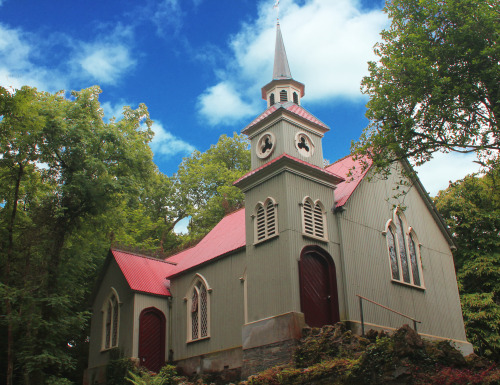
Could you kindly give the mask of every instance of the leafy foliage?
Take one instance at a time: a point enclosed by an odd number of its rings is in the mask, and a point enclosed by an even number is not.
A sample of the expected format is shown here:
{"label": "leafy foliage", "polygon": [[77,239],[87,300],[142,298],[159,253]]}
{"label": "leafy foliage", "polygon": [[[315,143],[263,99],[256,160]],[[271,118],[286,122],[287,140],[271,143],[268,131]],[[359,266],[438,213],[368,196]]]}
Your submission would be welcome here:
{"label": "leafy foliage", "polygon": [[190,234],[185,240],[198,239],[203,236],[221,220],[224,215],[242,206],[244,197],[240,189],[235,187],[231,184],[250,170],[250,153],[248,147],[248,142],[244,136],[235,134],[232,138],[225,135],[221,136],[217,144],[212,146],[204,153],[196,151],[182,162],[177,173],[174,177],[178,199],[181,203],[176,207],[183,207],[184,216],[191,216],[191,221],[189,226]]}
{"label": "leafy foliage", "polygon": [[89,316],[86,300],[96,273],[109,245],[107,217],[118,208],[125,197],[136,195],[144,181],[155,171],[148,143],[152,136],[148,113],[144,104],[135,110],[125,106],[123,118],[118,122],[105,123],[98,99],[100,89],[95,87],[72,93],[71,99],[65,98],[63,93],[51,94],[24,87],[12,94],[0,87],[0,239],[2,315],[0,326],[7,336],[5,383],[9,384],[22,381],[27,384],[40,384],[66,378],[72,381],[80,381],[82,368],[86,366],[86,340]]}
{"label": "leafy foliage", "polygon": [[152,373],[145,371],[140,371],[137,373],[130,371],[126,380],[130,383],[137,385],[172,385],[177,383],[176,371],[174,366],[168,365],[164,365],[161,369],[159,373]]}
{"label": "leafy foliage", "polygon": [[434,342],[422,340],[417,333],[405,325],[390,336],[383,333],[378,333],[372,330],[366,335],[370,339],[363,338],[346,331],[344,325],[338,324],[334,327],[328,326],[318,330],[314,330],[302,340],[295,354],[294,364],[274,367],[250,377],[240,384],[247,385],[352,384],[476,384],[497,384],[500,377],[500,369],[490,362],[482,360],[476,356],[465,360],[461,353],[446,341]]}
{"label": "leafy foliage", "polygon": [[454,253],[462,306],[468,339],[474,344],[476,352],[496,359],[500,359],[500,193],[499,183],[500,173],[499,165],[491,168],[485,176],[470,175],[459,181],[453,183],[445,190],[440,192],[435,199],[436,205],[450,228],[458,248]]}
{"label": "leafy foliage", "polygon": [[392,21],[389,28],[381,32],[383,42],[376,44],[374,51],[380,60],[368,63],[370,75],[362,80],[362,91],[370,97],[367,114],[370,124],[353,147],[358,153],[369,154],[380,169],[386,168],[393,160],[406,158],[417,164],[425,163],[437,151],[475,152],[484,160],[498,159],[498,151],[500,147],[500,133],[499,126],[500,106],[498,102],[500,94],[500,25],[499,21],[500,3],[496,0],[388,0],[384,9]]}

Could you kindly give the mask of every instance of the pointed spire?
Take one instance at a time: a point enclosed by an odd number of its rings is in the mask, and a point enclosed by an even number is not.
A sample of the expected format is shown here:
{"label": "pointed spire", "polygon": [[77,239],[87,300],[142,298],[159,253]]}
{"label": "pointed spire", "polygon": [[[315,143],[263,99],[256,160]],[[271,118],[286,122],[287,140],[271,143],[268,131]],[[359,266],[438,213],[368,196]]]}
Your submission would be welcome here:
{"label": "pointed spire", "polygon": [[282,37],[279,20],[277,24],[276,38],[275,53],[273,75],[273,79],[292,79],[292,78]]}

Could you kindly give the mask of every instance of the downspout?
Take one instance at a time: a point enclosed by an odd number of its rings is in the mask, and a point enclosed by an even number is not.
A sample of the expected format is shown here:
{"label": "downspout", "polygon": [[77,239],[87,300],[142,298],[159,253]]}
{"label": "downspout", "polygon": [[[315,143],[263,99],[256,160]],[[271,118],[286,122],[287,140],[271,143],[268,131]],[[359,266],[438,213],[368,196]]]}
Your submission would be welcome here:
{"label": "downspout", "polygon": [[342,205],[333,209],[332,210],[337,220],[338,231],[339,235],[340,253],[341,268],[342,274],[344,309],[344,315],[345,321],[349,322],[350,318],[349,313],[349,309],[347,299],[347,284],[344,258],[345,258],[344,246],[344,242],[341,221],[341,216],[345,209]]}
{"label": "downspout", "polygon": [[167,350],[167,362],[171,363],[173,360],[172,339],[172,304],[173,300],[172,296],[168,296],[167,298],[168,312],[168,320],[167,333],[168,337]]}

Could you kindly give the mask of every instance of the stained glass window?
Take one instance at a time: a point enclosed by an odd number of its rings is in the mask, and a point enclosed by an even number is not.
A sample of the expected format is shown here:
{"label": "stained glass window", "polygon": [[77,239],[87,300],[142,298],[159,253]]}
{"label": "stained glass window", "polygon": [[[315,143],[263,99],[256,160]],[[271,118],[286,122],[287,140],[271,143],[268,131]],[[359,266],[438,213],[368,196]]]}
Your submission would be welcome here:
{"label": "stained glass window", "polygon": [[205,280],[198,275],[199,277],[191,289],[189,309],[189,318],[190,322],[188,339],[192,341],[207,337],[209,336],[209,300],[208,289],[206,285]]}

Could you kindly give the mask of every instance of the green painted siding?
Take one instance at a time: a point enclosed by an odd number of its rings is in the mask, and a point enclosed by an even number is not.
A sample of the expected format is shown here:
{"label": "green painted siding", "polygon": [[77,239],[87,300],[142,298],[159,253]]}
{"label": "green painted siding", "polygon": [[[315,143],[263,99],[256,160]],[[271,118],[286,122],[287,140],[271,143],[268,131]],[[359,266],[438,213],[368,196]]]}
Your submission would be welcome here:
{"label": "green painted siding", "polygon": [[103,305],[111,292],[110,288],[113,287],[118,294],[120,303],[119,334],[118,346],[123,352],[126,357],[133,357],[133,332],[134,296],[129,287],[118,266],[114,260],[112,260],[100,285],[98,293],[93,304],[91,323],[91,336],[89,350],[89,368],[105,365],[109,359],[109,351],[101,351],[103,330]]}
{"label": "green painted siding", "polygon": [[[251,138],[251,161],[252,169],[258,168],[273,159],[285,153],[320,167],[323,167],[322,136],[306,129],[304,125],[298,122],[294,122],[287,120],[280,120],[264,129],[259,130],[257,134]],[[265,132],[270,132],[274,134],[276,139],[276,143],[274,151],[268,158],[260,159],[256,154],[255,150],[259,137]],[[295,146],[295,135],[299,132],[306,132],[311,138],[316,146],[312,157],[304,157],[300,155]]]}
{"label": "green painted siding", "polygon": [[[394,199],[387,201],[383,198],[395,195],[393,188],[398,180],[397,175],[391,175],[388,180],[365,178],[345,206],[346,212],[337,214],[343,236],[343,245],[346,287],[347,320],[360,321],[359,305],[357,293],[423,322],[417,326],[420,333],[430,335],[465,341],[465,334],[462,317],[452,255],[448,243],[415,187],[411,188],[406,196],[399,202]],[[409,225],[416,231],[421,247],[422,272],[425,285],[425,291],[392,282],[386,240],[383,234],[387,220],[392,218],[394,205],[403,204],[407,207],[404,213]],[[371,304],[365,304],[364,309],[365,322],[386,327],[398,328],[405,323],[412,325],[411,321]]]}
{"label": "green painted siding", "polygon": [[[241,327],[244,323],[244,285],[240,278],[245,274],[245,251],[228,256],[208,265],[200,267],[172,280],[171,291],[173,298],[173,305],[172,322],[175,327],[172,334],[172,348],[174,352],[174,359],[179,360],[194,356],[241,346]],[[204,277],[212,289],[210,296],[210,338],[203,340],[187,343],[187,303],[184,299],[187,295],[197,273]]]}

